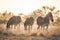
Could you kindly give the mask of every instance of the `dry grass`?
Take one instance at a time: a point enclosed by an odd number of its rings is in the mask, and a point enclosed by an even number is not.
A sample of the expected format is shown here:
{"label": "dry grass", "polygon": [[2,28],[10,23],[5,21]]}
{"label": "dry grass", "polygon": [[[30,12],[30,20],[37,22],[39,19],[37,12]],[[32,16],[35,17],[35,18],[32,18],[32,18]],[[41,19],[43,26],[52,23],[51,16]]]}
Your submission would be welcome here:
{"label": "dry grass", "polygon": [[[36,27],[37,29],[37,25],[33,25],[33,27],[31,31],[29,32],[30,31],[25,31],[23,26],[22,24],[19,31],[19,26],[18,28],[17,26],[18,29],[11,29],[7,30],[5,29],[6,27],[5,26],[7,25],[4,24],[0,25],[0,40],[60,40],[60,27],[59,26],[55,26],[49,25],[48,34],[47,36],[46,29],[43,33],[43,30],[37,31]],[[4,26],[3,27],[3,25],[4,25]],[[4,29],[4,27],[5,27],[5,28]],[[29,34],[29,35],[28,36],[28,34]],[[38,36],[38,34],[39,34],[39,35]]]}
{"label": "dry grass", "polygon": [[53,26],[60,26],[60,18],[57,18],[55,22],[52,23]]}

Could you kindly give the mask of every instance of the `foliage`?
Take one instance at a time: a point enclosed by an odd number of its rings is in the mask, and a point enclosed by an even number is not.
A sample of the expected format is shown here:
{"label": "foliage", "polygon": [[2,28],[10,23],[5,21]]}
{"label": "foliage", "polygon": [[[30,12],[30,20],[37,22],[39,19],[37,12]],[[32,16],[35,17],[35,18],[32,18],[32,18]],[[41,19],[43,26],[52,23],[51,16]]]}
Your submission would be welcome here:
{"label": "foliage", "polygon": [[60,25],[60,18],[57,18],[55,22],[52,23],[53,25],[58,26]]}

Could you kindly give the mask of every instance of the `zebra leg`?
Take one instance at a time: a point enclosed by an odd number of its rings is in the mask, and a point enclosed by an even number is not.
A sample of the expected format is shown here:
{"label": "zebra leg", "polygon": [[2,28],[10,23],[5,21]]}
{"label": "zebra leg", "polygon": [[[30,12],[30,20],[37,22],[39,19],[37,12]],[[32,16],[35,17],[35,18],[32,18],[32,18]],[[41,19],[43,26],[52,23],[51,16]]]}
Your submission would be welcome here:
{"label": "zebra leg", "polygon": [[47,31],[46,26],[43,26],[43,32]]}
{"label": "zebra leg", "polygon": [[46,26],[46,31],[48,31],[48,26]]}
{"label": "zebra leg", "polygon": [[40,27],[40,26],[39,24],[37,29],[41,28]]}
{"label": "zebra leg", "polygon": [[10,28],[13,29],[14,27],[14,25],[10,25]]}
{"label": "zebra leg", "polygon": [[14,24],[13,28],[14,26],[14,30],[16,28]]}
{"label": "zebra leg", "polygon": [[32,31],[32,24],[30,28]]}
{"label": "zebra leg", "polygon": [[30,26],[31,27],[29,24],[28,30],[30,30]]}
{"label": "zebra leg", "polygon": [[46,33],[48,37],[48,26],[46,26]]}
{"label": "zebra leg", "polygon": [[19,26],[20,28],[20,24],[19,22]]}
{"label": "zebra leg", "polygon": [[32,30],[32,24],[30,27],[30,30]]}
{"label": "zebra leg", "polygon": [[14,29],[18,28],[16,26],[18,25],[14,25]]}
{"label": "zebra leg", "polygon": [[28,33],[32,32],[31,31],[31,25],[29,25],[28,29]]}
{"label": "zebra leg", "polygon": [[24,30],[27,30],[27,26],[23,26],[25,27]]}
{"label": "zebra leg", "polygon": [[19,25],[19,30],[20,28],[20,23]]}
{"label": "zebra leg", "polygon": [[20,32],[20,23],[19,23],[16,29]]}

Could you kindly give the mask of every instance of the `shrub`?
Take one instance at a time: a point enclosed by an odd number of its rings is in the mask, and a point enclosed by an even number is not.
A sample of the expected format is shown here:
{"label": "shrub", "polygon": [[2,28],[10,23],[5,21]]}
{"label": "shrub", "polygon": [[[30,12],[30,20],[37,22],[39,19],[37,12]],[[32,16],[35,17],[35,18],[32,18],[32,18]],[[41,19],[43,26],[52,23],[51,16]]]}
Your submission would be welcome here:
{"label": "shrub", "polygon": [[60,25],[60,18],[57,18],[55,22],[52,23],[53,25],[58,26]]}

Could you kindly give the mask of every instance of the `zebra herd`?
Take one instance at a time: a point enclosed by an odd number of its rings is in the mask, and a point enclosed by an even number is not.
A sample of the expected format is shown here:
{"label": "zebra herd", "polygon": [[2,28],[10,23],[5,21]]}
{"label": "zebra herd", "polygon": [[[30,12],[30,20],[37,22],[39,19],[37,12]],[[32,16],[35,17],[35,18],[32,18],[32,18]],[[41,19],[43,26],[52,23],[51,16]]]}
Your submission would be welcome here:
{"label": "zebra herd", "polygon": [[[46,25],[47,30],[48,28],[48,26],[50,22],[49,23],[50,19],[53,23],[54,19],[53,21],[53,16],[51,12],[48,13],[48,15],[47,13],[45,17],[40,16],[36,19],[37,21],[36,22],[38,26],[37,30],[38,29],[40,28],[38,27],[44,28]],[[6,28],[9,29],[11,25],[15,25],[14,28],[18,23],[20,27],[21,20],[22,21],[20,16],[14,16],[12,17],[8,20]],[[34,25],[34,21],[35,19],[34,18],[30,16],[30,17],[27,18],[24,23],[24,30],[28,30],[27,29],[28,26],[31,30],[33,23]]]}

